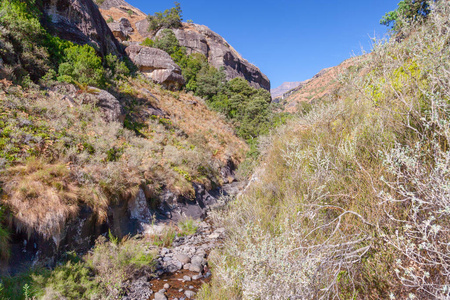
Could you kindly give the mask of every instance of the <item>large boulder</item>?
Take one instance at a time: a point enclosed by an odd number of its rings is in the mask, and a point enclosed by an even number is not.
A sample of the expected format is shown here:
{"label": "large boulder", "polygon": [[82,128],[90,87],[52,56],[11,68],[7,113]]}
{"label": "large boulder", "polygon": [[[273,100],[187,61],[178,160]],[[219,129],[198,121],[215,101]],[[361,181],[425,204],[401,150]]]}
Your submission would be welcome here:
{"label": "large boulder", "polygon": [[126,41],[131,33],[134,31],[129,20],[125,18],[120,18],[119,21],[115,22],[116,21],[108,23],[108,26],[112,32],[115,37],[120,41]]}
{"label": "large boulder", "polygon": [[88,44],[92,46],[103,55],[111,53],[121,56],[122,52],[121,47],[115,38],[101,14],[96,4],[91,0],[42,0],[42,10],[49,18],[48,26],[53,32],[61,38],[79,44]]}
{"label": "large boulder", "polygon": [[127,35],[122,25],[118,22],[111,22],[107,24],[113,34],[119,41],[123,41],[127,40]]}
{"label": "large boulder", "polygon": [[138,66],[140,71],[145,74],[155,82],[164,86],[169,89],[179,89],[186,83],[181,73],[181,69],[172,59],[169,54],[162,50],[154,48],[137,45],[131,45],[125,49],[126,52],[135,65]]}

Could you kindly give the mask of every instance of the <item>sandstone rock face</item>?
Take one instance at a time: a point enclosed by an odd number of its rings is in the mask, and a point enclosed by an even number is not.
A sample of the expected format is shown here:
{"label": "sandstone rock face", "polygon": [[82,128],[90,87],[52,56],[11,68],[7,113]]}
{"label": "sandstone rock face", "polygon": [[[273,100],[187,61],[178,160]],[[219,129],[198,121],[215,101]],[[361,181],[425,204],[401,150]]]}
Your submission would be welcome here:
{"label": "sandstone rock face", "polygon": [[205,26],[196,24],[190,24],[184,23],[182,28],[173,30],[181,45],[187,48],[187,54],[196,53],[201,53],[205,55],[213,66],[219,69],[223,66],[228,80],[238,77],[242,77],[248,81],[250,85],[256,88],[263,88],[270,91],[270,82],[267,76],[262,73],[257,67],[247,61],[232,47],[227,43],[225,39]]}
{"label": "sandstone rock face", "polygon": [[[247,61],[232,47],[227,43],[225,39],[205,26],[196,24],[183,23],[182,28],[173,30],[181,46],[186,47],[188,55],[195,52],[204,54],[212,65],[217,68],[224,67],[228,80],[238,77],[244,78],[254,87],[270,90],[270,82],[267,76],[262,73],[257,67]],[[126,17],[128,8],[136,14],[131,19],[131,25],[135,30],[131,35],[131,40],[141,42],[147,37],[153,39],[158,33],[148,32],[149,24],[144,13],[122,0],[105,0],[100,7],[103,15],[105,19],[112,15],[116,17],[121,16]]]}
{"label": "sandstone rock face", "polygon": [[51,19],[48,25],[60,38],[68,40],[78,44],[89,44],[95,48],[104,55],[111,53],[118,55],[122,53],[121,48],[102,16],[98,8],[92,0],[42,0],[42,9]]}
{"label": "sandstone rock face", "polygon": [[181,74],[181,70],[179,66],[175,64],[169,54],[159,49],[137,45],[128,46],[125,51],[136,66],[138,66],[140,70],[155,82],[161,84],[169,89],[180,89],[182,85],[186,82]]}

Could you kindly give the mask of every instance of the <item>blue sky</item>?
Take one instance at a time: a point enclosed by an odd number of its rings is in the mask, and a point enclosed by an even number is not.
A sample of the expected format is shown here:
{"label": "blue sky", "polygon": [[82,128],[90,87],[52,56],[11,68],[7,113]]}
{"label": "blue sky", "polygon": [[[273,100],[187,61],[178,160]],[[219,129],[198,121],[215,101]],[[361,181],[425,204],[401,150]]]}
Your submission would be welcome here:
{"label": "blue sky", "polygon": [[[385,12],[395,9],[399,0],[280,0],[276,1],[260,0],[239,0],[217,1],[195,0],[178,0],[181,4],[184,21],[191,19],[196,23],[205,25],[222,36],[246,59],[257,66],[270,78],[272,89],[287,81],[300,81],[308,79],[324,68],[334,66],[355,54],[361,54],[361,47],[366,51],[370,51],[371,47],[370,36],[383,37],[386,32],[385,26],[379,25],[379,21]],[[132,5],[148,14],[174,7],[174,1],[170,0],[149,1],[145,0],[126,0]]]}

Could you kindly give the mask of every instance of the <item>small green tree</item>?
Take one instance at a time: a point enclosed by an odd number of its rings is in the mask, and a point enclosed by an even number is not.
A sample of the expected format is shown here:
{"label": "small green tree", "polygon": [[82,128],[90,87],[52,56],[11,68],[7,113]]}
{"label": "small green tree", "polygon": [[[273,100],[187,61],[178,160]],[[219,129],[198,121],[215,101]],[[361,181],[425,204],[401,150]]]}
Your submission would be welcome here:
{"label": "small green tree", "polygon": [[180,4],[181,3],[175,2],[175,8],[168,9],[163,12],[157,12],[153,15],[149,15],[147,18],[149,22],[149,31],[157,31],[163,28],[180,28],[182,25],[182,12]]}
{"label": "small green tree", "polygon": [[386,13],[384,17],[380,20],[380,24],[385,25],[391,28],[395,31],[399,31],[406,23],[410,23],[414,21],[421,21],[425,20],[428,16],[430,12],[430,4],[435,0],[420,0],[422,1],[414,0],[404,0],[400,1],[396,10]]}
{"label": "small green tree", "polygon": [[158,48],[165,51],[166,52],[171,55],[178,51],[180,48],[179,42],[172,30],[168,29],[164,29],[160,34],[154,41],[154,43],[153,47]]}

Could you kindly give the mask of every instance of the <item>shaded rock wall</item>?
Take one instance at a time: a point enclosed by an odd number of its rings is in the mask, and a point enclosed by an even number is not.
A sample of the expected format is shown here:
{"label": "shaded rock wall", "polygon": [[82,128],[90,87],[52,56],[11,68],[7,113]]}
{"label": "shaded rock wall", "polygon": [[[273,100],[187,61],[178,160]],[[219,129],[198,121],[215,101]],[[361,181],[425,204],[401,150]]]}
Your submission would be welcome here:
{"label": "shaded rock wall", "polygon": [[78,44],[88,44],[92,46],[103,55],[110,53],[120,56],[123,52],[120,45],[117,41],[107,25],[95,3],[91,0],[42,0],[42,10],[49,18],[46,24],[54,34],[58,35],[60,38],[71,41]]}

